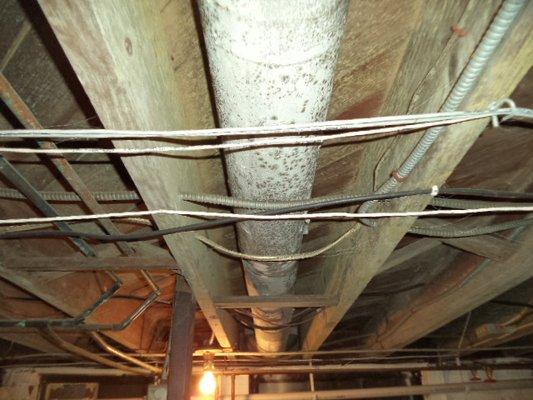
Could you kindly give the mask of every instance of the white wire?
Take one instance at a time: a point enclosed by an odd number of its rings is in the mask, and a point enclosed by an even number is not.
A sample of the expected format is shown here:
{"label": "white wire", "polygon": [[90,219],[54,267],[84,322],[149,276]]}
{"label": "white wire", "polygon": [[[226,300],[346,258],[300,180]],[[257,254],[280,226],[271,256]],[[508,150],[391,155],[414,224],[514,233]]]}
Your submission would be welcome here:
{"label": "white wire", "polygon": [[166,153],[200,151],[210,150],[231,149],[242,149],[265,146],[284,145],[319,144],[332,140],[368,136],[387,133],[396,133],[424,129],[436,126],[448,125],[475,120],[492,116],[491,112],[486,112],[464,117],[442,121],[413,124],[395,127],[380,128],[362,131],[355,131],[336,134],[309,136],[300,137],[296,136],[285,138],[279,138],[250,140],[235,142],[228,142],[219,144],[176,146],[149,147],[141,148],[61,148],[45,149],[0,147],[0,152],[12,153],[37,154],[69,154],[82,153],[87,154],[92,153],[103,154],[127,154]]}
{"label": "white wire", "polygon": [[[256,127],[240,127],[169,131],[145,130],[120,130],[98,129],[35,129],[13,130],[0,130],[0,138],[41,138],[54,139],[63,138],[96,139],[101,138],[112,139],[127,138],[134,139],[157,138],[210,138],[232,136],[254,136],[278,134],[303,133],[313,134],[317,132],[398,125],[413,123],[433,122],[466,117],[478,118],[504,116],[502,117],[517,116],[532,117],[532,110],[512,106],[508,108],[493,108],[489,110],[471,111],[444,112],[421,114],[378,117],[343,120],[325,121]],[[502,100],[496,104],[505,104]]]}
{"label": "white wire", "polygon": [[203,211],[195,211],[164,209],[160,209],[144,211],[118,212],[100,214],[80,215],[49,217],[41,217],[6,219],[0,220],[0,225],[6,225],[34,223],[91,220],[105,218],[124,218],[163,215],[172,215],[194,217],[227,218],[231,218],[251,220],[288,220],[311,219],[348,219],[371,218],[406,217],[449,216],[471,214],[496,213],[505,212],[533,212],[533,206],[507,206],[505,207],[490,207],[469,209],[451,210],[441,210],[419,211],[362,213],[334,212],[288,214],[266,215]]}

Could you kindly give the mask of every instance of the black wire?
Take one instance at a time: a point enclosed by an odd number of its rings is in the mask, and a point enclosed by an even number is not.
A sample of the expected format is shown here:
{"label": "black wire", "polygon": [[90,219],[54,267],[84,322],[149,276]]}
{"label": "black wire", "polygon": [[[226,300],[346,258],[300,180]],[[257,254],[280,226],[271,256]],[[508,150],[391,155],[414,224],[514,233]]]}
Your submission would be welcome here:
{"label": "black wire", "polygon": [[[219,227],[238,222],[246,221],[245,219],[234,217],[228,217],[219,219],[159,230],[152,231],[118,235],[101,234],[77,231],[40,230],[21,232],[8,232],[0,234],[0,239],[47,238],[60,238],[71,237],[96,240],[105,242],[128,241],[126,242],[148,240],[167,235],[181,233],[205,230]],[[432,189],[419,189],[406,191],[348,197],[330,200],[320,200],[315,203],[294,206],[273,210],[266,210],[253,212],[257,215],[268,215],[285,214],[304,211],[309,211],[323,208],[347,206],[370,201],[383,200],[421,195],[428,195],[432,193]],[[533,199],[533,193],[524,193],[479,189],[445,188],[440,190],[439,195],[454,195],[509,199]]]}
{"label": "black wire", "polygon": [[[68,232],[49,230],[41,230],[22,232],[8,232],[0,234],[0,239],[43,238],[55,238],[74,237],[97,240],[105,242],[149,240],[166,235],[211,229],[246,220],[235,217],[228,217],[215,220],[191,224],[183,226],[164,229],[147,232],[117,235],[98,234],[94,233],[75,231],[68,231]],[[336,207],[345,206],[375,200],[381,200],[420,195],[426,195],[431,194],[431,189],[420,189],[414,190],[381,194],[374,194],[363,196],[356,196],[339,199],[323,201],[304,205],[298,205],[275,210],[264,210],[253,213],[257,215],[271,215],[292,213],[302,211],[306,211],[329,207]]]}

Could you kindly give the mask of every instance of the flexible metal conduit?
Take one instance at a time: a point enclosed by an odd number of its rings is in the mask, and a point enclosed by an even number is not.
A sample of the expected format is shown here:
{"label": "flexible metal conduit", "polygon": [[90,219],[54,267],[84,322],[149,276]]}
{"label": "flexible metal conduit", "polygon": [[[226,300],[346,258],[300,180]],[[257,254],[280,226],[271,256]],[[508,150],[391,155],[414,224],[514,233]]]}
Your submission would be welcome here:
{"label": "flexible metal conduit", "polygon": [[[440,112],[448,112],[457,111],[460,105],[474,87],[479,77],[506,33],[512,25],[514,20],[526,2],[526,0],[505,0],[493,21],[472,56],[447,99],[441,108]],[[409,156],[392,176],[378,189],[377,193],[386,193],[395,189],[413,170],[439,136],[446,128],[441,126],[428,129]],[[369,212],[373,202],[369,202],[362,205],[358,211],[362,212]],[[374,225],[373,221],[364,221],[369,225]]]}
{"label": "flexible metal conduit", "polygon": [[[135,191],[119,191],[117,192],[92,192],[91,194],[98,202],[124,202],[143,201]],[[47,201],[64,202],[80,202],[83,200],[74,192],[48,191],[40,191],[39,193],[43,199]],[[27,200],[26,196],[18,190],[9,188],[0,188],[0,198],[19,200]]]}
{"label": "flexible metal conduit", "polygon": [[[260,1],[238,0],[207,0],[199,2],[205,39],[219,120],[222,127],[240,127],[298,123],[325,120],[331,95],[333,74],[345,22],[348,2],[344,0],[280,0]],[[306,199],[310,197],[319,150],[318,146],[287,146],[283,147],[264,147],[247,150],[225,152],[230,190],[234,196],[255,200],[277,200]],[[239,245],[243,251],[258,254],[282,254],[299,252],[306,223],[302,221],[250,221],[239,223],[237,228]],[[267,262],[243,261],[249,295],[280,295],[291,291],[296,277],[297,262]],[[256,342],[260,351],[270,352],[282,350],[285,346],[287,333],[286,329],[273,331],[255,330]],[[293,309],[254,309],[255,325],[275,326],[289,322]],[[241,139],[233,142],[246,141],[254,139]]]}
{"label": "flexible metal conduit", "polygon": [[[295,206],[315,205],[318,202],[327,202],[353,198],[353,195],[345,195],[323,196],[313,198],[305,200],[279,201],[257,201],[241,199],[227,196],[204,194],[183,194],[178,197],[186,201],[202,203],[223,206],[229,206],[243,208],[265,210],[275,210]],[[490,207],[532,205],[529,203],[523,203],[495,201],[465,200],[461,199],[433,197],[431,201],[431,205],[440,207],[462,209]],[[447,189],[442,189],[444,196],[447,192]],[[529,196],[525,192],[524,197]],[[387,201],[391,199],[386,199],[382,201]],[[425,195],[424,192],[419,195]]]}

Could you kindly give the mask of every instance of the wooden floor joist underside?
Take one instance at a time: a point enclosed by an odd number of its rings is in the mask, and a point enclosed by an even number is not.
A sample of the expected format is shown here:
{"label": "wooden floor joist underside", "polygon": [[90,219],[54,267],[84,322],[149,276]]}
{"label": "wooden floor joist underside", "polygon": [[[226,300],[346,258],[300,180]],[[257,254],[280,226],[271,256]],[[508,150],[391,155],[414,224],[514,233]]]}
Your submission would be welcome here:
{"label": "wooden floor joist underside", "polygon": [[[147,352],[166,348],[176,275],[187,279],[198,305],[195,345],[243,350],[254,343],[235,316],[252,308],[287,307],[317,310],[316,316],[297,329],[303,350],[336,349],[352,346],[386,349],[416,345],[418,340],[457,347],[458,338],[432,339],[431,334],[457,336],[458,319],[470,312],[480,314],[461,340],[463,346],[495,346],[532,335],[531,321],[519,317],[508,326],[502,324],[522,311],[502,313],[496,318],[482,307],[497,297],[519,298],[512,289],[532,278],[531,229],[525,229],[513,240],[506,233],[457,238],[423,237],[409,234],[410,225],[468,227],[494,222],[489,216],[460,219],[390,219],[379,221],[376,228],[358,224],[355,233],[326,253],[300,262],[294,292],[281,296],[247,296],[240,259],[222,256],[197,240],[195,231],[127,245],[89,241],[98,257],[84,257],[65,239],[0,241],[0,319],[32,318],[42,315],[59,318],[77,315],[97,298],[110,282],[106,272],[115,271],[124,283],[117,296],[91,317],[88,322],[111,322],[129,314],[151,291],[139,271],[149,270],[162,291],[157,303],[127,330],[106,334],[125,348]],[[0,69],[43,126],[153,130],[199,129],[216,127],[213,97],[195,2],[179,0],[131,1],[118,0],[88,1],[38,0],[34,8],[16,0],[6,0],[0,7]],[[377,2],[351,1],[335,79],[328,119],[436,112],[446,99],[499,8],[503,0],[439,1],[384,0]],[[530,191],[533,142],[525,124],[517,123],[490,130],[487,119],[450,126],[399,189],[419,189],[433,186],[482,187],[521,191]],[[204,209],[198,204],[178,201],[180,192],[228,195],[225,168],[221,153],[208,152],[173,156],[149,155],[116,157],[104,155],[67,156],[69,168],[93,192],[138,190],[141,202],[102,202],[92,205],[95,210],[118,211],[171,208]],[[379,139],[322,145],[312,196],[373,193],[412,151],[423,131]],[[531,107],[533,46],[532,35],[533,3],[529,1],[461,109],[478,111],[515,92],[519,106]],[[38,191],[76,191],[50,158],[7,154],[7,158]],[[314,250],[332,242],[353,226],[353,221],[311,221],[301,251]],[[59,351],[36,331],[16,333],[3,330],[0,338],[43,352]],[[122,233],[179,226],[196,220],[184,217],[156,216],[150,227],[119,220],[113,222]],[[26,200],[0,199],[1,217],[42,215]],[[387,201],[386,211],[421,210],[429,206],[429,195]],[[199,233],[231,249],[238,249],[234,225]],[[158,146],[161,141],[119,140],[95,144],[120,148]],[[52,202],[61,215],[91,212],[82,203]],[[17,118],[0,108],[0,128],[19,128]],[[85,334],[61,334],[67,341],[90,345]],[[76,224],[82,230],[104,233],[101,223]],[[482,341],[479,335],[491,331]]]}

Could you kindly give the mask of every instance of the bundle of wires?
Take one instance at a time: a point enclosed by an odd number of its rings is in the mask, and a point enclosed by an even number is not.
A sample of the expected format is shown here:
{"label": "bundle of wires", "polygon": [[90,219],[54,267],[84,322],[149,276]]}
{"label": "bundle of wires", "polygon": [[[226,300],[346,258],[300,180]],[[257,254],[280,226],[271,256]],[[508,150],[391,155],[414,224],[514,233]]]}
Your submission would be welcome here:
{"label": "bundle of wires", "polygon": [[[167,235],[211,229],[246,220],[246,218],[237,217],[229,217],[147,232],[136,232],[129,234],[104,234],[79,231],[69,231],[43,230],[5,232],[0,234],[0,239],[45,238],[58,238],[73,237],[96,240],[104,242],[129,241],[136,241],[149,240]],[[386,193],[355,196],[348,195],[344,196],[320,198],[302,201],[297,201],[292,205],[283,204],[283,207],[266,210],[253,211],[250,215],[266,216],[310,211],[319,209],[350,206],[368,201],[380,201],[413,196],[434,195],[434,188],[430,188]],[[458,188],[443,188],[439,190],[439,196],[455,196],[481,198],[533,201],[533,193],[524,193],[484,189]]]}

